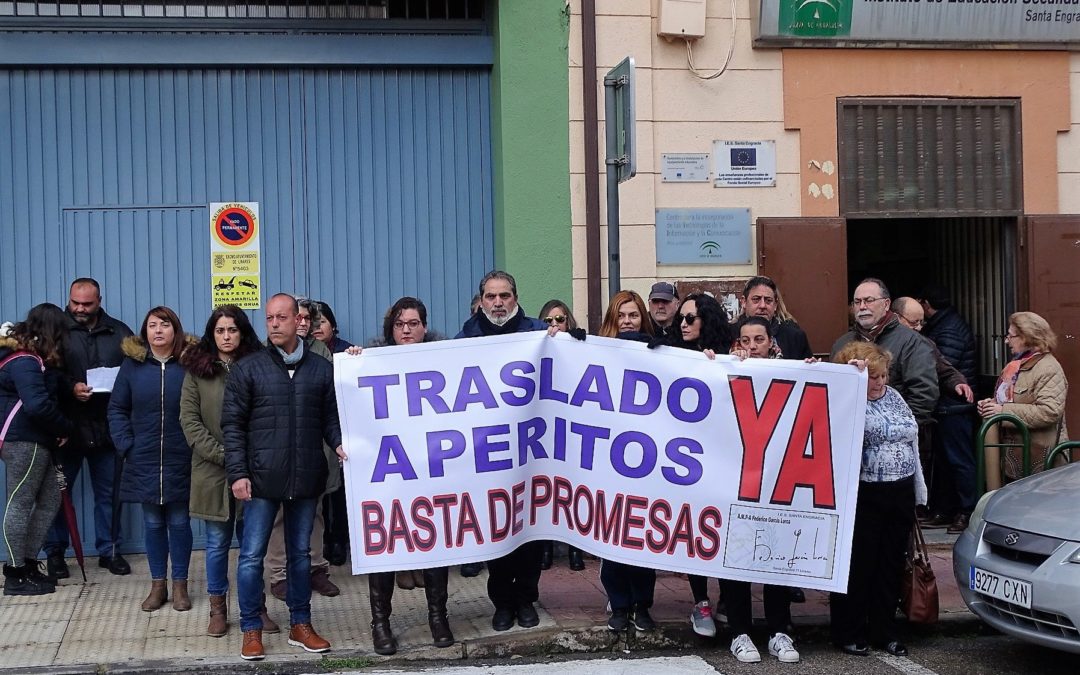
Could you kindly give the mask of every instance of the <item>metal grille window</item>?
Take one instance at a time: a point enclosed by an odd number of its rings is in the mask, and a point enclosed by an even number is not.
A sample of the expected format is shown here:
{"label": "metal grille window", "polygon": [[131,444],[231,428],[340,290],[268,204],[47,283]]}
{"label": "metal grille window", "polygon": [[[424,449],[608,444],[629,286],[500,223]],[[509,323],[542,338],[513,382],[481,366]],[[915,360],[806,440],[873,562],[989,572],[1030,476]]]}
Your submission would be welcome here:
{"label": "metal grille window", "polygon": [[165,1],[159,2],[104,1],[98,2],[39,1],[13,2],[0,0],[0,24],[7,18],[110,18],[137,19],[267,19],[290,20],[333,19],[362,20],[366,19],[440,21],[480,20],[484,18],[484,0],[268,0],[244,3],[228,2]]}
{"label": "metal grille window", "polygon": [[1018,99],[905,99],[845,98],[838,100],[840,191],[843,214],[849,217],[887,217],[979,215],[1017,215],[1022,212],[1020,103]]}

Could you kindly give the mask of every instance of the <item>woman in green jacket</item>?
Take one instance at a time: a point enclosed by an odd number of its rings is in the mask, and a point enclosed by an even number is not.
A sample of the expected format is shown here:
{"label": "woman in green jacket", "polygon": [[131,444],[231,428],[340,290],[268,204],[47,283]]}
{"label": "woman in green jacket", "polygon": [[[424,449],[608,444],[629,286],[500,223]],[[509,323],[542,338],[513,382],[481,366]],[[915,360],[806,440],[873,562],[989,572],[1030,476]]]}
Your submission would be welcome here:
{"label": "woman in green jacket", "polygon": [[[207,534],[206,547],[207,590],[210,597],[210,619],[207,634],[216,637],[224,636],[228,632],[227,605],[229,551],[235,529],[240,530],[238,504],[232,496],[226,479],[223,439],[221,428],[222,400],[227,376],[232,363],[246,355],[261,348],[260,342],[244,312],[234,305],[224,305],[212,311],[202,338],[183,353],[180,361],[187,371],[182,389],[180,408],[180,421],[185,436],[192,449],[192,473],[189,511],[191,516],[204,520]],[[268,618],[263,607],[264,632],[277,632],[267,628]]]}

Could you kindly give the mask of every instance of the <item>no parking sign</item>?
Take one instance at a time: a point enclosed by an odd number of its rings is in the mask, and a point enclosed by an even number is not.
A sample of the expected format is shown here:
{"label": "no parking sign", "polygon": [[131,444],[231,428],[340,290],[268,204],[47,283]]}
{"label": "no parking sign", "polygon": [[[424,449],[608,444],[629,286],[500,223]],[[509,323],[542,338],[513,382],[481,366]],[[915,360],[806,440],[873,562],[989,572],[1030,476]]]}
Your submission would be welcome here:
{"label": "no parking sign", "polygon": [[259,231],[260,227],[258,203],[253,202],[210,203],[211,257],[211,283],[212,305],[233,304],[245,309],[256,309],[260,307],[260,291],[261,281]]}

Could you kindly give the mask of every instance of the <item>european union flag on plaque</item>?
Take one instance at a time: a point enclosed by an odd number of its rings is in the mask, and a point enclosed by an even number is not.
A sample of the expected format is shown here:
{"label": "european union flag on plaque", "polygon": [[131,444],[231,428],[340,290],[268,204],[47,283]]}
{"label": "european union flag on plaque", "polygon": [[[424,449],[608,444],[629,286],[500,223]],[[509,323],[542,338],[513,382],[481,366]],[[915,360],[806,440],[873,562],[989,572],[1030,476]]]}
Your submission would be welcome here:
{"label": "european union flag on plaque", "polygon": [[754,167],[757,165],[756,156],[756,148],[734,148],[730,149],[730,165],[733,167]]}

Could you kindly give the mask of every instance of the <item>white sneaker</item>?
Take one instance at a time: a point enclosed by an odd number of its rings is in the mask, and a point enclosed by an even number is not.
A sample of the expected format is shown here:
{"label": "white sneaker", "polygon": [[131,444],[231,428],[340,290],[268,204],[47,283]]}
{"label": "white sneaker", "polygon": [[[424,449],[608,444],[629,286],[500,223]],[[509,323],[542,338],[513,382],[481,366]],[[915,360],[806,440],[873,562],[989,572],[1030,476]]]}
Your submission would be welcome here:
{"label": "white sneaker", "polygon": [[748,634],[741,634],[732,641],[730,649],[732,653],[738,661],[745,663],[753,663],[760,662],[761,658],[759,652]]}
{"label": "white sneaker", "polygon": [[770,655],[776,657],[782,663],[798,663],[800,660],[800,653],[794,648],[792,639],[786,633],[777,633],[769,639],[768,646],[768,651]]}
{"label": "white sneaker", "polygon": [[709,602],[706,600],[695,605],[692,611],[690,618],[694,632],[705,637],[715,637],[716,633],[716,625],[713,619],[712,612]]}

